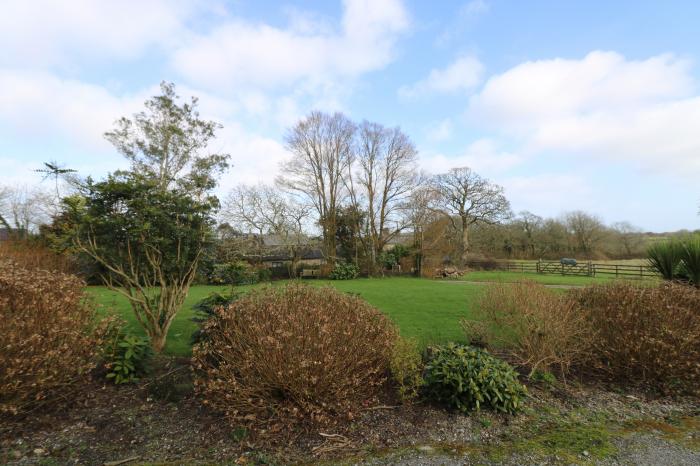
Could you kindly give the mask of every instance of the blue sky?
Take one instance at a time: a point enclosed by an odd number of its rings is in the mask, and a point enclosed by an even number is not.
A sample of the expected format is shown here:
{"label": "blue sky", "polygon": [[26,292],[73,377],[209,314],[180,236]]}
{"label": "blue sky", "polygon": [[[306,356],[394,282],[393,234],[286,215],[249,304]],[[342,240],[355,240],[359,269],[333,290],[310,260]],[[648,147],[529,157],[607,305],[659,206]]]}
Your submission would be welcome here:
{"label": "blue sky", "polygon": [[213,149],[230,152],[234,166],[221,182],[222,193],[237,183],[271,182],[287,154],[282,143],[286,128],[311,110],[342,111],[357,120],[367,119],[404,128],[419,148],[422,168],[435,173],[466,164],[505,187],[515,211],[528,210],[543,216],[556,216],[567,210],[582,209],[601,216],[608,223],[625,220],[651,231],[700,228],[700,115],[699,72],[700,42],[697,31],[700,2],[471,0],[434,2],[390,0],[305,1],[301,2],[158,0],[101,1],[97,0],[35,1],[5,0],[0,25],[0,185],[38,184],[39,180],[32,170],[46,160],[57,160],[94,177],[119,168],[125,163],[101,137],[118,117],[135,112],[163,79],[175,82],[182,96],[199,95],[203,114],[225,125]]}

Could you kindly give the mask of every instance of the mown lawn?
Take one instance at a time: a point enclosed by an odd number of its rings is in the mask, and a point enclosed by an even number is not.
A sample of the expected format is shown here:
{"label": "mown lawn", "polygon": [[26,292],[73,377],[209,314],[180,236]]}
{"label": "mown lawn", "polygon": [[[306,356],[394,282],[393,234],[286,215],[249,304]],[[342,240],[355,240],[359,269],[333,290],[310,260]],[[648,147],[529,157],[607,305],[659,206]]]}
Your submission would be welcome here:
{"label": "mown lawn", "polygon": [[[356,293],[378,308],[395,322],[404,336],[417,338],[422,345],[448,341],[460,341],[464,338],[459,325],[459,320],[470,316],[484,286],[456,281],[446,281],[415,278],[393,277],[395,278],[360,279],[345,281],[309,280],[304,282],[316,286],[332,286],[342,291]],[[217,286],[194,286],[170,329],[165,350],[167,354],[185,356],[191,353],[190,337],[197,325],[190,320],[194,314],[192,306],[214,291],[224,291],[231,287]],[[501,272],[470,272],[463,280],[484,281],[516,281],[523,278],[536,279],[545,283],[583,285],[602,281],[591,277],[547,276]],[[143,334],[126,299],[103,287],[94,286],[88,289],[100,307],[102,313],[116,313],[126,320],[132,330],[138,334]],[[237,290],[246,291],[252,287],[236,287]],[[276,287],[285,282],[275,282]]]}
{"label": "mown lawn", "polygon": [[521,280],[529,280],[544,284],[561,285],[587,285],[611,281],[614,280],[614,276],[602,276],[596,277],[569,275],[560,275],[496,271],[472,271],[465,274],[461,279],[465,281],[508,282],[515,282]]}
{"label": "mown lawn", "polygon": [[[399,327],[402,335],[417,338],[423,345],[452,340],[462,340],[463,336],[459,326],[459,319],[468,316],[483,286],[463,283],[451,283],[415,278],[385,278],[383,279],[360,279],[345,281],[310,280],[305,282],[315,286],[330,285],[342,291],[356,293],[388,315]],[[168,354],[184,356],[190,354],[190,336],[196,328],[196,324],[190,320],[194,314],[192,306],[212,292],[225,290],[230,287],[216,286],[193,286],[183,307],[179,312],[170,329],[165,350]],[[88,291],[96,300],[102,313],[115,313],[124,318],[135,333],[144,335],[134,317],[132,309],[123,297],[103,287],[89,287]],[[243,292],[251,287],[235,287]],[[284,282],[274,282],[278,286]]]}

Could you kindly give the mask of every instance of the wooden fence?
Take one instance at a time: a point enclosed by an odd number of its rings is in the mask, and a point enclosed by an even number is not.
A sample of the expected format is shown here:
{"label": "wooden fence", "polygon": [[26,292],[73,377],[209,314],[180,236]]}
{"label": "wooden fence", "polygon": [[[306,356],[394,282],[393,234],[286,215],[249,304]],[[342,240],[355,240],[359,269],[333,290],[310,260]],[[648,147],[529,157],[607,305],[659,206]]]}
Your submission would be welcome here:
{"label": "wooden fence", "polygon": [[486,270],[496,270],[513,272],[546,274],[569,275],[588,276],[592,277],[601,276],[611,276],[625,278],[650,278],[659,276],[655,271],[648,266],[644,265],[620,264],[611,264],[587,262],[580,262],[575,265],[569,265],[563,264],[558,261],[533,261],[529,262],[523,261],[514,262],[508,261],[472,261],[466,264],[469,267]]}

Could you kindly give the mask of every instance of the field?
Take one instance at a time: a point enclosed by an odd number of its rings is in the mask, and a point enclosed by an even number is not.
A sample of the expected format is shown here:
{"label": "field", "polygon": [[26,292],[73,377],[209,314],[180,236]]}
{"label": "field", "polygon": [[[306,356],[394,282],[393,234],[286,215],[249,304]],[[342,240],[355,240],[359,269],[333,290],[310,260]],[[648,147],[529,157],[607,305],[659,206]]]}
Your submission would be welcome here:
{"label": "field", "polygon": [[[379,279],[361,279],[345,281],[310,280],[306,282],[316,286],[332,286],[344,292],[357,293],[391,318],[399,327],[402,335],[417,338],[422,345],[440,342],[464,340],[459,325],[459,319],[469,317],[483,286],[465,281],[501,281],[510,282],[522,279],[533,279],[547,284],[562,285],[583,285],[602,282],[606,280],[587,277],[565,276],[547,276],[502,272],[471,272],[461,281],[448,281],[398,277]],[[197,326],[191,319],[194,315],[192,306],[215,290],[221,292],[230,288],[223,286],[194,286],[191,290],[182,310],[178,314],[170,330],[165,350],[170,355],[187,356],[190,352],[190,336]],[[126,319],[134,333],[144,334],[136,322],[131,309],[125,299],[103,287],[89,287],[89,293],[94,297],[103,313],[114,312]],[[237,290],[247,290],[251,287],[236,287]]]}

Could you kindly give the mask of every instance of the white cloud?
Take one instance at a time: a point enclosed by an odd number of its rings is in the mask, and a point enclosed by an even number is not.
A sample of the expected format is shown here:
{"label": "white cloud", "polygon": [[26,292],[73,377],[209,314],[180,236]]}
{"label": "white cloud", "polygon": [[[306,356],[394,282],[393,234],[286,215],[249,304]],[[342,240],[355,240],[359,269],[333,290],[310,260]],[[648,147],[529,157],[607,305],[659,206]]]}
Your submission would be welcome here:
{"label": "white cloud", "polygon": [[[71,149],[70,160],[64,160],[54,152],[37,159],[19,161],[23,155],[3,154],[0,158],[0,184],[39,182],[32,169],[40,167],[41,161],[56,158],[61,162],[70,162],[71,168],[77,168],[83,175],[90,174],[99,177],[110,171],[124,167],[126,163],[103,137],[103,133],[112,127],[117,118],[130,115],[142,109],[144,100],[159,92],[156,85],[128,95],[118,95],[103,87],[73,80],[66,80],[47,73],[12,72],[0,69],[0,128],[7,129],[20,140],[28,140],[20,149],[32,151],[30,141],[40,141],[46,147],[59,147],[63,154],[67,146]],[[232,168],[222,179],[222,190],[240,182],[273,181],[280,163],[288,154],[280,142],[236,123],[236,106],[226,101],[192,88],[182,87],[177,90],[184,99],[194,94],[199,96],[202,117],[219,121],[224,125],[209,150],[230,153]]]}
{"label": "white cloud", "polygon": [[466,19],[474,18],[476,16],[480,15],[489,11],[490,7],[489,3],[484,0],[471,0],[462,6],[460,10],[460,16]]}
{"label": "white cloud", "polygon": [[521,164],[524,158],[519,155],[503,150],[496,141],[489,139],[479,139],[468,146],[460,155],[454,156],[423,151],[420,160],[421,167],[430,173],[443,173],[454,167],[468,166],[484,176],[495,178],[512,168]]}
{"label": "white cloud", "polygon": [[584,177],[573,174],[559,173],[541,173],[534,175],[505,177],[498,182],[503,185],[507,198],[511,201],[514,211],[528,210],[543,216],[552,217],[566,211],[581,209],[595,213],[599,213],[601,204],[597,203],[595,198],[596,192],[590,185],[589,180]]}
{"label": "white cloud", "polygon": [[111,128],[115,120],[121,116],[130,114],[139,108],[147,95],[152,95],[156,87],[148,89],[134,95],[115,96],[103,87],[74,80],[62,79],[48,73],[7,70],[0,69],[0,122],[3,127],[12,128],[13,132],[35,139],[47,137],[59,138],[84,149],[103,149],[109,145],[102,137],[103,132]]}
{"label": "white cloud", "polygon": [[442,94],[447,94],[461,92],[465,92],[475,87],[480,83],[485,68],[477,58],[470,56],[465,56],[459,58],[443,69],[432,69],[427,77],[409,86],[403,86],[398,90],[399,96],[406,98],[414,98],[422,95],[435,93]]}
{"label": "white cloud", "polygon": [[427,129],[427,136],[430,140],[439,142],[447,140],[451,138],[453,131],[454,126],[450,118],[446,118],[430,125]]}
{"label": "white cloud", "polygon": [[545,151],[626,163],[633,169],[658,170],[695,177],[700,175],[700,133],[696,128],[700,117],[700,98],[695,94],[696,84],[690,74],[690,62],[668,55],[662,55],[639,61],[629,60],[614,52],[592,52],[580,60],[553,59],[524,63],[488,80],[480,93],[471,99],[468,114],[476,123],[485,124],[522,143],[524,151],[530,153]]}
{"label": "white cloud", "polygon": [[107,62],[113,58],[132,59],[151,47],[157,45],[173,45],[185,35],[185,24],[194,13],[203,9],[200,3],[189,0],[70,0],[66,1],[46,0],[11,0],[3,3],[0,18],[0,66],[42,68],[51,66],[72,67],[85,58]]}
{"label": "white cloud", "polygon": [[296,87],[300,82],[313,84],[331,82],[337,79],[352,78],[366,72],[382,68],[392,60],[396,41],[409,27],[409,16],[400,0],[346,0],[339,30],[329,29],[325,22],[317,26],[313,17],[304,17],[303,22],[296,16],[289,27],[281,28],[262,23],[256,23],[234,18],[203,34],[197,35],[175,52],[172,63],[176,70],[193,83],[206,88],[228,89],[234,92],[240,88],[287,89]]}

